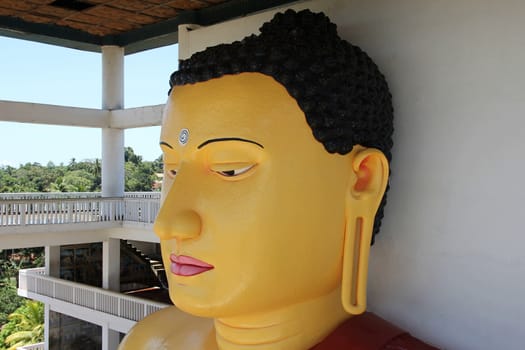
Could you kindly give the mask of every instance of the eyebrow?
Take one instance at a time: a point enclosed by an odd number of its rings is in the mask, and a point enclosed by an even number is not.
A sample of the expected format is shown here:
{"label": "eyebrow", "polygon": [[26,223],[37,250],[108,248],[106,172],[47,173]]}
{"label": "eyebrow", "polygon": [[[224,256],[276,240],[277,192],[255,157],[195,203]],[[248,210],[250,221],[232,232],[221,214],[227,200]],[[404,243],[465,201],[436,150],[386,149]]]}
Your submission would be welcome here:
{"label": "eyebrow", "polygon": [[211,139],[204,142],[198,146],[198,149],[200,149],[208,144],[215,142],[228,141],[238,141],[250,143],[254,144],[264,149],[263,145],[257,142],[251,140],[233,137],[229,137],[231,138],[221,138]]}
{"label": "eyebrow", "polygon": [[162,145],[169,147],[171,149],[173,149],[173,146],[172,146],[166,142],[162,141],[159,143],[162,147]]}

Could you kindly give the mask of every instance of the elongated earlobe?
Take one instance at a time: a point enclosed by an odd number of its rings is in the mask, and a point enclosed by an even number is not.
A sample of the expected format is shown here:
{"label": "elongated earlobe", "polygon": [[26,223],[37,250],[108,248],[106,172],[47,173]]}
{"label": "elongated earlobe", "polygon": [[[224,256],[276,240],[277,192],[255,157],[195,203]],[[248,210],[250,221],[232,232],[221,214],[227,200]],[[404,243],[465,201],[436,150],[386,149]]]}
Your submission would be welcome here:
{"label": "elongated earlobe", "polygon": [[388,182],[389,167],[387,159],[382,152],[376,149],[359,147],[356,152],[351,152],[351,157],[354,179],[350,182],[347,196],[345,237],[344,241],[342,277],[342,303],[345,310],[349,313],[355,315],[363,313],[366,308],[366,300],[368,265],[370,249],[375,216]]}

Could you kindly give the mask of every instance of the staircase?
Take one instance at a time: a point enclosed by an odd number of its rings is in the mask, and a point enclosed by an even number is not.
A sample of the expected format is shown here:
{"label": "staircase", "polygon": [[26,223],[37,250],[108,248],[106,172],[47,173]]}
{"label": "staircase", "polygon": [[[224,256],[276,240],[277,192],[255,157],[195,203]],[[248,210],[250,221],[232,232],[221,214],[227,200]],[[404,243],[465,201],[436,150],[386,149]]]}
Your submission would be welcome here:
{"label": "staircase", "polygon": [[[166,272],[160,256],[147,255],[145,254],[128,241],[121,240],[121,252],[122,256],[126,256],[134,261],[139,267],[134,268],[135,272],[128,276],[128,274],[121,275],[121,282],[127,283],[130,287],[134,283],[138,290],[142,284],[144,288],[157,286],[163,289],[168,289]],[[122,291],[128,291],[133,288],[123,286]]]}

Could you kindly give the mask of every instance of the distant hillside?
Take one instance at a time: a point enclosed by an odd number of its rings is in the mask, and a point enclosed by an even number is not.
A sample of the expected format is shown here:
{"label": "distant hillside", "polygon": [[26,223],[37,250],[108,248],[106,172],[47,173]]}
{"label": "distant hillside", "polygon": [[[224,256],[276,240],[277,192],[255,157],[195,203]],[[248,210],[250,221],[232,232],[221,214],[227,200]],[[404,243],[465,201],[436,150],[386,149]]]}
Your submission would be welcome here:
{"label": "distant hillside", "polygon": [[[33,192],[96,192],[101,190],[101,163],[99,159],[91,160],[85,160],[78,162],[73,157],[68,165],[56,165],[51,162],[44,166],[38,163],[27,163],[16,168],[9,166],[0,166],[0,193]],[[143,161],[141,155],[136,155],[131,147],[125,147],[125,191],[152,191],[158,178],[155,174],[162,172],[162,158],[160,157],[153,161]]]}

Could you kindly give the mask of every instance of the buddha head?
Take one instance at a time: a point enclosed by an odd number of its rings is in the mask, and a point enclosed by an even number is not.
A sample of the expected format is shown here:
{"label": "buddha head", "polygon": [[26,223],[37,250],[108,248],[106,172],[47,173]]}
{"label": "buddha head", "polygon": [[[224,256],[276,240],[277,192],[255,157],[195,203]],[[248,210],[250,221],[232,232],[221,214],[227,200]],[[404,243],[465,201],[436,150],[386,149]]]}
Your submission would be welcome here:
{"label": "buddha head", "polygon": [[261,312],[315,299],[339,289],[344,310],[352,314],[363,313],[366,303],[366,281],[370,246],[380,226],[388,183],[393,131],[391,97],[385,79],[371,59],[359,48],[339,38],[336,28],[325,15],[307,11],[295,12],[290,10],[277,16],[261,27],[261,33],[233,43],[208,48],[181,62],[180,69],[171,75],[169,98],[164,112],[160,142],[164,159],[164,176],[161,208],[153,229],[160,238],[164,263],[167,268],[171,299],[178,308],[195,315],[216,318]]}

